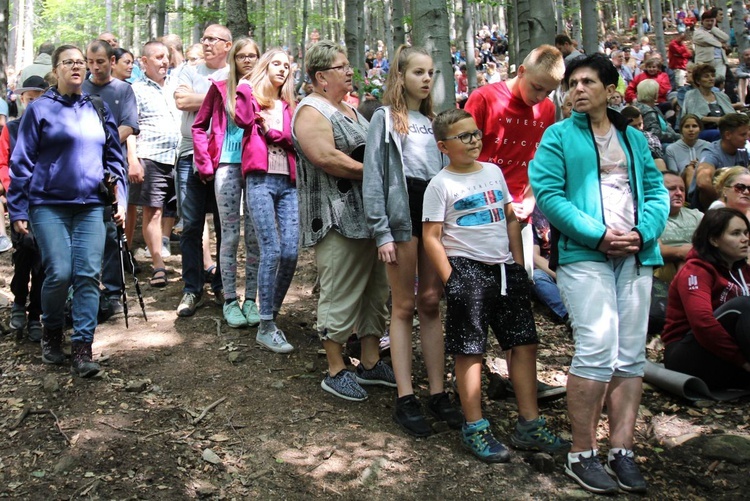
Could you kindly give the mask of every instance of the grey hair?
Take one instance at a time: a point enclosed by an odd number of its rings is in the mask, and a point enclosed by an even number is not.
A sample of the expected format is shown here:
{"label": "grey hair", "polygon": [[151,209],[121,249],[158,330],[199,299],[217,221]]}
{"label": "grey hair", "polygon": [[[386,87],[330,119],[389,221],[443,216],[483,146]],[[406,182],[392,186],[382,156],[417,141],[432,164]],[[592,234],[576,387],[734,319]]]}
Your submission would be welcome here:
{"label": "grey hair", "polygon": [[315,76],[317,72],[326,70],[330,67],[333,61],[338,54],[346,54],[343,48],[339,45],[332,41],[326,40],[321,40],[311,46],[305,55],[306,71],[313,85],[317,84]]}

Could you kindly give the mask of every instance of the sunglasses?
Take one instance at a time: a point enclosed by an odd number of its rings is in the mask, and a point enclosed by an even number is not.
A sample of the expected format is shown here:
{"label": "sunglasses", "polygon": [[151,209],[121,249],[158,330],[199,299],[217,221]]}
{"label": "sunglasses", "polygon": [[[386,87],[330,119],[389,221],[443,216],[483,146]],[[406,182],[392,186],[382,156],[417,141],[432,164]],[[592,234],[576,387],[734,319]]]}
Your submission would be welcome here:
{"label": "sunglasses", "polygon": [[733,188],[735,192],[742,194],[742,193],[746,193],[750,194],[750,186],[746,185],[742,183],[737,183],[731,186],[731,188]]}

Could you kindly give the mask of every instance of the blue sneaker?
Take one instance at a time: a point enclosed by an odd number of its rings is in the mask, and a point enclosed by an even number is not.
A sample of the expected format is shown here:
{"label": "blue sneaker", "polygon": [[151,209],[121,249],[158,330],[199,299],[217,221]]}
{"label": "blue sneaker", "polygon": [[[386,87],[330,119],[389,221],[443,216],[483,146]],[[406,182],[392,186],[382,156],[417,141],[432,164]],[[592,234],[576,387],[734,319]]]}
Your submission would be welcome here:
{"label": "blue sneaker", "polygon": [[248,326],[248,322],[241,309],[237,300],[235,300],[230,303],[223,305],[223,315],[229,326],[233,328],[240,328]]}
{"label": "blue sneaker", "polygon": [[507,448],[501,443],[495,439],[490,429],[490,423],[484,418],[479,421],[471,425],[465,424],[462,429],[462,433],[463,445],[481,460],[490,463],[504,463],[510,461],[510,454]]}
{"label": "blue sneaker", "polygon": [[261,321],[256,303],[254,301],[246,299],[243,304],[242,309],[242,313],[247,320],[247,324],[251,327],[255,327],[259,325]]}
{"label": "blue sneaker", "polygon": [[569,451],[571,444],[555,435],[546,427],[546,422],[545,418],[540,416],[536,419],[523,423],[519,420],[516,425],[515,430],[510,439],[511,444],[517,449],[550,453],[556,453]]}

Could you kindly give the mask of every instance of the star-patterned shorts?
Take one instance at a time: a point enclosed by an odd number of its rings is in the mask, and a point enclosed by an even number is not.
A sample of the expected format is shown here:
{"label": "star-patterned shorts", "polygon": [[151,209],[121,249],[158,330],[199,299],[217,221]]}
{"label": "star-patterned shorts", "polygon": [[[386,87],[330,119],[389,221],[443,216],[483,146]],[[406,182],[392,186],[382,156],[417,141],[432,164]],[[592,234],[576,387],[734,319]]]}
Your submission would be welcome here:
{"label": "star-patterned shorts", "polygon": [[451,257],[449,260],[453,270],[445,287],[447,305],[445,353],[470,355],[483,354],[486,350],[488,327],[491,327],[503,350],[508,350],[514,347],[539,343],[530,302],[530,283],[525,269],[518,264],[489,265],[463,257]]}

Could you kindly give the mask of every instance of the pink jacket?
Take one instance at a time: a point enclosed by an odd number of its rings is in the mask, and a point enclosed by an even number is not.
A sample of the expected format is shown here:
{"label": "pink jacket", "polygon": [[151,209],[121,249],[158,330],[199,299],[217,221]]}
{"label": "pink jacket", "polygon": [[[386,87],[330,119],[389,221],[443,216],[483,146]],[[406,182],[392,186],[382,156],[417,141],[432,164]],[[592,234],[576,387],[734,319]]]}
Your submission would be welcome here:
{"label": "pink jacket", "polygon": [[[237,90],[237,97],[235,111],[235,124],[245,130],[242,142],[242,171],[245,176],[250,172],[268,172],[268,151],[267,142],[276,144],[286,150],[290,167],[290,178],[293,183],[296,179],[296,158],[291,136],[291,126],[292,112],[287,103],[284,103],[283,132],[271,129],[264,135],[260,126],[255,120],[260,107],[252,94],[252,88],[248,85],[240,85]],[[225,102],[227,90],[226,81],[213,81],[192,126],[192,131],[194,146],[194,161],[200,176],[212,176],[218,167],[225,133],[227,126],[227,118]]]}

